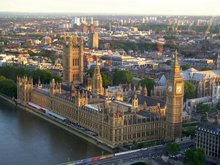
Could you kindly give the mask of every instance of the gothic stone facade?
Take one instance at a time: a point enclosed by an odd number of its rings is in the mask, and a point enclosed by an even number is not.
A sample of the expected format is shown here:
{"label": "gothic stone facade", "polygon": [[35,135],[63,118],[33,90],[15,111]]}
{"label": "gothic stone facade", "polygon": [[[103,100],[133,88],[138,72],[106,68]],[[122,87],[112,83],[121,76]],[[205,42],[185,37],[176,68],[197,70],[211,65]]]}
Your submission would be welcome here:
{"label": "gothic stone facade", "polygon": [[[167,106],[161,107],[159,103],[153,106],[148,106],[147,102],[139,103],[136,90],[131,97],[132,103],[123,101],[123,97],[115,97],[115,100],[109,99],[107,91],[103,95],[102,80],[99,66],[97,65],[95,74],[92,83],[97,83],[91,85],[93,89],[90,91],[85,88],[81,88],[75,84],[73,80],[64,76],[64,80],[66,80],[66,84],[69,84],[70,90],[65,91],[61,89],[61,83],[58,83],[52,80],[49,87],[43,89],[40,82],[35,86],[33,86],[33,80],[26,77],[18,77],[17,88],[18,96],[17,101],[22,104],[27,104],[28,102],[32,102],[63,116],[70,120],[70,121],[97,133],[98,140],[114,148],[115,147],[136,142],[162,140],[162,139],[173,140],[181,135],[181,116],[183,105],[183,94],[184,82],[179,72],[180,72],[177,55],[176,54],[175,63],[168,83],[167,90],[169,91],[167,95]],[[73,73],[71,69],[64,70],[64,75],[68,75]],[[82,76],[79,67],[76,73],[80,75],[78,77]]]}

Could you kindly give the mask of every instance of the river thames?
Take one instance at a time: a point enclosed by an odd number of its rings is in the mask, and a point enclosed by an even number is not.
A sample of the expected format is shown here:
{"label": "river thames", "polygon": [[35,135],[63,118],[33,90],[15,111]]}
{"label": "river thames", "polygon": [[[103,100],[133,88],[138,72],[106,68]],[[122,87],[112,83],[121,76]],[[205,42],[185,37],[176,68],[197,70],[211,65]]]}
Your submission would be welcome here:
{"label": "river thames", "polygon": [[92,144],[62,129],[30,113],[20,109],[2,100],[0,100],[0,164],[5,165],[53,165],[69,161],[77,160],[100,155],[104,153],[105,154],[103,150]]}

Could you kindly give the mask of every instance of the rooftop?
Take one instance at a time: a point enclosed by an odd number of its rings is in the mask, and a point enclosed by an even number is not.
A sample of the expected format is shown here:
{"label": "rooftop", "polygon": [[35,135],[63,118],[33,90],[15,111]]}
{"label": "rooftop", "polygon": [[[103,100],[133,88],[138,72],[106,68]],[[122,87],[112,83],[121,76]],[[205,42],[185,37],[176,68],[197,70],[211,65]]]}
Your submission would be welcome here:
{"label": "rooftop", "polygon": [[201,131],[212,133],[218,135],[220,135],[220,124],[219,124],[215,122],[216,123],[204,122],[202,123],[200,123],[199,127],[198,125],[198,130]]}

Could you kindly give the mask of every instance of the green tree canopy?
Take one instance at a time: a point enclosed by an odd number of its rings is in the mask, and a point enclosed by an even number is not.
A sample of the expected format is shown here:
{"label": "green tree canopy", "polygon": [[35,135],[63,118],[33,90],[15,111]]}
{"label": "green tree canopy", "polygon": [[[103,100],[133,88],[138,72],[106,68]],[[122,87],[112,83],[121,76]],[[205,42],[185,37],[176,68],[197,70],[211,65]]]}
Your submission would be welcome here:
{"label": "green tree canopy", "polygon": [[219,110],[220,110],[220,101],[219,101],[216,106],[216,109]]}
{"label": "green tree canopy", "polygon": [[194,148],[192,149],[188,149],[186,152],[184,160],[185,163],[189,163],[191,165],[202,165],[202,164],[205,159],[205,157],[204,150],[200,148]]}
{"label": "green tree canopy", "polygon": [[181,67],[184,72],[186,70],[192,67],[191,66],[190,64],[185,64],[187,65],[182,65]]}
{"label": "green tree canopy", "polygon": [[131,83],[132,79],[133,79],[131,71],[127,70],[120,70],[116,69],[114,72],[113,77],[113,84],[116,85],[122,84]]}
{"label": "green tree canopy", "polygon": [[201,71],[203,71],[212,70],[208,67],[206,66],[202,68]]}
{"label": "green tree canopy", "polygon": [[165,62],[167,65],[171,65],[172,64],[172,60],[168,60]]}
{"label": "green tree canopy", "polygon": [[103,81],[103,87],[105,88],[112,85],[111,82],[111,77],[105,73],[103,72],[101,72],[102,77]]}
{"label": "green tree canopy", "polygon": [[140,42],[136,43],[138,42],[122,41],[111,41],[111,47],[114,49],[124,49],[126,51],[131,50],[138,51],[142,51],[142,52],[146,50],[156,50],[156,44],[154,43],[142,43]]}
{"label": "green tree canopy", "polygon": [[2,53],[4,49],[3,46],[0,46],[0,53]]}
{"label": "green tree canopy", "polygon": [[[102,70],[100,70],[103,81],[103,87],[105,88],[112,85],[111,77],[110,73],[107,69],[103,68],[100,69]],[[94,73],[94,68],[90,68],[92,69],[87,70],[87,73],[89,77],[92,77]]]}
{"label": "green tree canopy", "polygon": [[180,148],[179,144],[175,143],[170,143],[166,144],[166,149],[168,153],[172,155],[176,155],[180,150]]}
{"label": "green tree canopy", "polygon": [[30,50],[28,50],[28,54],[31,56],[38,56],[45,57],[49,58],[52,62],[54,64],[56,59],[55,56],[50,53],[45,51],[40,51],[42,52],[35,53]]}
{"label": "green tree canopy", "polygon": [[194,126],[190,126],[192,127],[183,127],[182,132],[183,135],[185,136],[189,136],[194,137],[196,132],[196,127]]}
{"label": "green tree canopy", "polygon": [[210,110],[210,106],[207,104],[206,104],[201,103],[197,105],[197,112],[204,114],[205,112],[209,112]]}
{"label": "green tree canopy", "polygon": [[167,40],[176,40],[176,36],[164,36],[164,39]]}
{"label": "green tree canopy", "polygon": [[151,95],[151,91],[153,90],[155,83],[156,82],[152,79],[148,78],[145,78],[139,81],[139,83],[140,85],[145,86],[147,87],[147,91],[149,95]]}
{"label": "green tree canopy", "polygon": [[9,79],[4,79],[0,80],[0,93],[2,93],[10,97],[16,97],[17,95],[17,87],[15,82]]}
{"label": "green tree canopy", "polygon": [[195,98],[196,96],[196,86],[192,83],[188,81],[185,82],[184,91],[185,89],[184,94],[184,100],[189,99]]}
{"label": "green tree canopy", "polygon": [[3,80],[7,79],[3,76],[0,76],[0,81]]}
{"label": "green tree canopy", "polygon": [[54,75],[49,71],[47,70],[39,70],[41,69],[33,70],[29,70],[29,69],[25,67],[9,66],[3,66],[5,67],[0,67],[0,75],[4,76],[5,78],[13,80],[15,83],[17,80],[17,76],[26,76],[33,77],[34,82],[35,84],[38,80],[40,78],[43,83],[49,83],[52,78],[53,78],[57,81],[61,82],[62,80],[60,76]]}

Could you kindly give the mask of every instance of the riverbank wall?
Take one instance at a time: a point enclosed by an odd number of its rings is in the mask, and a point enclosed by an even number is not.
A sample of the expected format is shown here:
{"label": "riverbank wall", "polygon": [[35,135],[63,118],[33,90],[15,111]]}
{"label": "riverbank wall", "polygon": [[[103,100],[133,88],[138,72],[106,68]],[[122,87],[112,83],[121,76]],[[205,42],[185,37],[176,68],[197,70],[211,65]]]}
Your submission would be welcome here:
{"label": "riverbank wall", "polygon": [[108,152],[113,153],[113,149],[109,147],[102,143],[100,143],[96,137],[89,135],[80,130],[71,127],[71,128],[67,125],[53,118],[51,118],[42,113],[35,110],[31,107],[20,104],[17,103],[15,99],[10,98],[2,94],[0,94],[0,100],[3,100],[18,107],[19,109],[27,111],[55,125],[77,136],[91,143]]}

